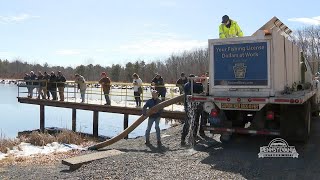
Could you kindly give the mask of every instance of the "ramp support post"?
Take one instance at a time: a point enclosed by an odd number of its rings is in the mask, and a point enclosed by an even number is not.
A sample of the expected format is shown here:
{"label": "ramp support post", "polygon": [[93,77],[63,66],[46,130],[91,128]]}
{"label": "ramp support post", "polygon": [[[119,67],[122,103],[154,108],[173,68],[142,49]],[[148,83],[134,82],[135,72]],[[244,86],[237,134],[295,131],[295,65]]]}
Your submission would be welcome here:
{"label": "ramp support post", "polygon": [[94,111],[93,114],[93,136],[97,138],[98,136],[98,118],[99,112],[98,111]]}
{"label": "ramp support post", "polygon": [[40,105],[40,130],[43,134],[45,127],[45,110],[44,105]]}
{"label": "ramp support post", "polygon": [[74,107],[72,110],[72,131],[76,132],[76,110]]}
{"label": "ramp support post", "polygon": [[[128,129],[128,123],[129,115],[128,114],[124,114],[124,123],[123,121],[124,125],[124,131],[127,127]],[[128,135],[127,134],[124,138],[124,139],[128,139]]]}

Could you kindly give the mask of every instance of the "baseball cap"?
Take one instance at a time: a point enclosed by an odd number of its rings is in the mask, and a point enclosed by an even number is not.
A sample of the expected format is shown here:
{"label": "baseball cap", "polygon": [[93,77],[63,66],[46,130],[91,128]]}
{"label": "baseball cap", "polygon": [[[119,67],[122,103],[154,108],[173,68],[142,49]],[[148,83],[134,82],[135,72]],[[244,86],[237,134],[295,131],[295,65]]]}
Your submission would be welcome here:
{"label": "baseball cap", "polygon": [[224,15],[222,18],[222,22],[220,23],[225,23],[229,20],[229,16],[228,15]]}

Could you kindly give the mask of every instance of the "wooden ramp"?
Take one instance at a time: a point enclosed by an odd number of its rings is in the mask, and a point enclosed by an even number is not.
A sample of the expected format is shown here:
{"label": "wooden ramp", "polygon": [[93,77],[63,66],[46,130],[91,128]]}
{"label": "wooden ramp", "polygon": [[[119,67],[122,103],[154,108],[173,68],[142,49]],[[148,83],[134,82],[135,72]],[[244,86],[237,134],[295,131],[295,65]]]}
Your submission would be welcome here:
{"label": "wooden ramp", "polygon": [[140,117],[131,125],[118,135],[110,139],[96,144],[89,147],[87,148],[90,150],[96,150],[110,145],[124,138],[137,127],[146,119],[151,115],[156,112],[157,112],[165,107],[173,104],[179,102],[183,101],[184,97],[184,95],[181,95],[176,97],[162,102],[154,106],[150,109],[147,111],[146,115],[143,115]]}
{"label": "wooden ramp", "polygon": [[[123,132],[109,140],[101,142],[87,148],[87,149],[92,150],[96,150],[105,147],[114,143],[122,139],[135,129],[137,127],[147,118],[155,112],[156,112],[165,107],[178,102],[183,101],[185,95],[181,95],[179,96],[160,103],[153,107],[147,111],[146,115],[143,115],[139,118],[130,126],[123,131]],[[74,170],[78,168],[83,164],[88,163],[92,161],[111,156],[116,155],[123,153],[123,152],[116,150],[110,150],[106,151],[102,151],[85,155],[75,157],[64,160],[62,160],[62,164],[64,164],[70,166],[70,170]]]}
{"label": "wooden ramp", "polygon": [[123,153],[123,152],[118,150],[112,149],[114,150],[101,151],[84,155],[73,157],[68,159],[62,160],[62,164],[67,165],[70,167],[70,170],[74,170],[80,168],[82,165],[93,161],[96,160],[112,156],[118,155]]}

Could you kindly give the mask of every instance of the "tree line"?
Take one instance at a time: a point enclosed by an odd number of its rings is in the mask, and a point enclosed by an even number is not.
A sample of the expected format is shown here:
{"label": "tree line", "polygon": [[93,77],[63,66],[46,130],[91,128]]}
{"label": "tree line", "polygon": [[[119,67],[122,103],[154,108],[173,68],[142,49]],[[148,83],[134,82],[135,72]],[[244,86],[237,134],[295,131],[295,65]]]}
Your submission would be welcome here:
{"label": "tree line", "polygon": [[157,72],[163,77],[166,83],[174,83],[180,76],[181,72],[189,74],[203,75],[208,69],[208,53],[207,49],[196,49],[198,50],[186,51],[180,54],[173,54],[165,60],[157,60],[146,63],[147,60],[137,60],[134,62],[128,62],[123,66],[119,64],[112,64],[112,66],[105,66],[98,64],[80,65],[74,68],[70,67],[56,66],[50,66],[46,63],[42,65],[38,64],[32,64],[19,60],[15,60],[11,62],[6,59],[4,60],[0,59],[0,78],[17,79],[23,79],[25,72],[26,74],[33,70],[36,74],[38,71],[47,72],[55,71],[53,72],[61,71],[68,80],[73,80],[75,72],[76,73],[83,75],[87,81],[96,81],[100,79],[100,72],[106,72],[113,82],[132,82],[132,74],[137,73],[144,82],[150,82]]}
{"label": "tree line", "polygon": [[320,26],[310,26],[297,30],[293,37],[295,42],[297,43],[304,53],[308,60],[314,73],[318,72],[320,69],[320,63],[319,65],[320,57]]}
{"label": "tree line", "polygon": [[[173,54],[163,60],[154,60],[152,61],[141,59],[127,63],[123,66],[119,64],[113,64],[110,66],[105,66],[98,64],[80,65],[74,68],[70,67],[56,66],[50,66],[46,63],[42,65],[36,63],[32,64],[22,61],[18,59],[11,62],[6,59],[0,59],[0,77],[3,78],[22,79],[25,73],[32,71],[36,72],[41,71],[53,72],[61,71],[68,80],[73,80],[75,73],[81,74],[89,81],[96,81],[100,79],[100,72],[106,72],[113,82],[132,82],[132,73],[137,73],[144,82],[150,82],[155,75],[155,73],[159,73],[164,79],[166,83],[174,83],[180,77],[181,71],[188,75],[190,73],[200,76],[209,70],[208,48],[203,49],[197,49],[189,51],[185,51],[179,54]],[[291,36],[294,42],[303,50],[309,61],[314,72],[319,72],[320,48],[320,26],[310,26],[297,30],[295,34]]]}

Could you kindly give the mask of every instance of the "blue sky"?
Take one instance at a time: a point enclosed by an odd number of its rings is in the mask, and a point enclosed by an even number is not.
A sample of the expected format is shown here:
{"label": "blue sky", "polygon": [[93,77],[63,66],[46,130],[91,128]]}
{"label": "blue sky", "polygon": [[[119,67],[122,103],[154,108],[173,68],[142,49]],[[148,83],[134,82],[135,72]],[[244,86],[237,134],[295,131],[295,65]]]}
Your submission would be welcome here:
{"label": "blue sky", "polygon": [[119,63],[123,65],[128,62],[143,59],[149,61],[153,60],[164,59],[173,53],[179,53],[183,51],[207,46],[207,39],[218,38],[218,27],[224,14],[228,14],[230,18],[236,20],[241,27],[245,35],[250,35],[275,15],[290,28],[294,30],[307,26],[320,24],[319,1],[304,0],[302,3],[286,0],[281,1],[277,0],[261,1],[248,0],[238,1],[226,0],[222,1],[206,0],[74,0],[2,0],[0,4],[0,37],[1,41],[0,52],[0,58],[12,61],[18,59],[32,63],[42,64],[46,62],[50,65],[70,66],[74,67],[81,64],[99,64],[103,66],[108,66]]}

